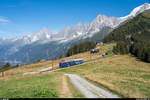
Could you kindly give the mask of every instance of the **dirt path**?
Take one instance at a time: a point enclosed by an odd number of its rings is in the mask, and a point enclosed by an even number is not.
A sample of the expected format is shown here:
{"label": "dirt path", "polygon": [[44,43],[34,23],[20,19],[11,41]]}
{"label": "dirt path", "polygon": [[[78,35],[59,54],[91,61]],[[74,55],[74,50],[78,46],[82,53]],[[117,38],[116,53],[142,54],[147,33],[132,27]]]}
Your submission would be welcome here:
{"label": "dirt path", "polygon": [[100,88],[89,82],[83,78],[80,77],[80,76],[72,74],[65,74],[66,76],[70,76],[69,77],[76,88],[80,90],[79,91],[86,97],[89,98],[120,98],[118,96],[111,93],[101,88]]}
{"label": "dirt path", "polygon": [[72,98],[72,94],[68,86],[67,79],[67,78],[64,74],[62,81],[62,87],[61,94],[61,98]]}

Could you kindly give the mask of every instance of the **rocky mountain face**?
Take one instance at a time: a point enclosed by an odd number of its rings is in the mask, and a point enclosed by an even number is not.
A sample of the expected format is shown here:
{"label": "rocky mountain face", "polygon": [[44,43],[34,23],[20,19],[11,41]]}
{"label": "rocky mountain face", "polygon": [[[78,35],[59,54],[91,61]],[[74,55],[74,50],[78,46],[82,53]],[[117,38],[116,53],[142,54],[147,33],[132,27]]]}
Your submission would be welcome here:
{"label": "rocky mountain face", "polygon": [[0,39],[0,57],[4,57],[7,61],[9,61],[17,63],[29,63],[37,60],[38,59],[52,59],[57,58],[61,55],[64,55],[68,47],[72,45],[80,42],[86,40],[91,39],[93,40],[99,36],[99,40],[103,39],[106,36],[114,29],[123,23],[132,18],[136,16],[142,12],[150,9],[150,4],[146,3],[134,9],[133,10],[130,14],[124,17],[117,18],[115,17],[108,17],[104,15],[99,15],[90,23],[79,23],[76,25],[72,27],[67,27],[61,30],[60,32],[50,31],[45,28],[44,28],[39,32],[28,35],[26,35],[10,38],[6,38]]}

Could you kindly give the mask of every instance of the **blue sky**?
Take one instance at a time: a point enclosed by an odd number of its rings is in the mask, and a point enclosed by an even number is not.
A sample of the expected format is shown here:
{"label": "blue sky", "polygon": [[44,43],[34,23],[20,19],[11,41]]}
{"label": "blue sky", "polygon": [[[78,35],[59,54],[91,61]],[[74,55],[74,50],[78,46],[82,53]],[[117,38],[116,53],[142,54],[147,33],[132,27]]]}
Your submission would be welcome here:
{"label": "blue sky", "polygon": [[67,26],[72,26],[80,22],[81,23],[88,23],[92,21],[99,14],[103,14],[107,16],[112,16],[119,17],[124,16],[130,13],[132,9],[146,2],[147,1],[148,3],[148,0],[0,0],[0,37],[17,36],[17,35],[28,34],[40,31],[44,26],[50,30],[59,31],[63,28]]}

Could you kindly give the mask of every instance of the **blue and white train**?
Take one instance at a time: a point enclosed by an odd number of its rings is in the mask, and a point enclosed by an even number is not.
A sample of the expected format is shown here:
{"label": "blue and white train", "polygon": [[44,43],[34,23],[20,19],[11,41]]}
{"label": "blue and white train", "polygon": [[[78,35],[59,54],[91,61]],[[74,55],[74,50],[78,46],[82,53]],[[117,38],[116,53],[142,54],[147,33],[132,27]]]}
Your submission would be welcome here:
{"label": "blue and white train", "polygon": [[68,59],[70,60],[66,60],[64,61],[59,63],[59,67],[62,68],[63,68],[76,65],[81,64],[83,63],[83,59]]}

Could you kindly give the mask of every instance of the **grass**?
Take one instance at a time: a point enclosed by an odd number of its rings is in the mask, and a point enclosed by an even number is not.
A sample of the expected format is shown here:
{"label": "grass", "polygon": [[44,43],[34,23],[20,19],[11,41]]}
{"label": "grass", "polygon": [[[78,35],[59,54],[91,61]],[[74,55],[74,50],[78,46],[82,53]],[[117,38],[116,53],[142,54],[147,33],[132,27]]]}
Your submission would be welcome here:
{"label": "grass", "polygon": [[[28,75],[21,77],[17,77],[16,79],[6,80],[1,80],[0,83],[0,98],[58,98],[62,96],[62,88],[63,86],[62,81],[63,73],[57,72],[53,72],[49,73],[44,73],[32,75]],[[67,81],[70,92],[71,91],[73,99],[74,98],[84,98],[84,96],[76,89],[68,78],[67,77]],[[65,94],[67,94],[66,92]]]}
{"label": "grass", "polygon": [[150,64],[148,63],[143,62],[139,61],[135,58],[130,56],[131,55],[121,55],[113,58],[109,58],[105,60],[92,63],[84,65],[82,65],[58,71],[59,72],[65,72],[74,74],[78,74],[85,78],[100,84],[101,85],[108,88],[110,90],[114,91],[119,94],[123,97],[136,98],[149,98],[150,96],[150,79]]}
{"label": "grass", "polygon": [[42,76],[36,75],[28,77],[26,77],[22,79],[13,80],[5,81],[0,81],[0,98],[55,98],[59,97],[59,95],[61,87],[62,74],[58,73],[52,73],[50,74],[43,74]]}
{"label": "grass", "polygon": [[147,74],[143,75],[142,74],[141,78],[146,79],[150,79],[150,75],[145,75]]}
{"label": "grass", "polygon": [[8,70],[15,68],[17,67],[15,65],[14,67],[10,67],[2,68],[4,67],[0,68],[0,72],[2,72]]}

